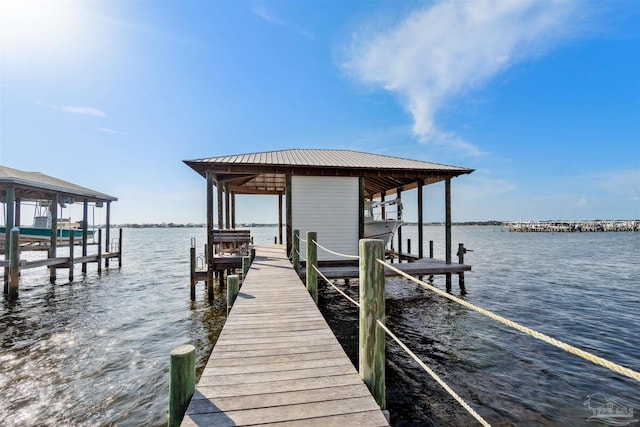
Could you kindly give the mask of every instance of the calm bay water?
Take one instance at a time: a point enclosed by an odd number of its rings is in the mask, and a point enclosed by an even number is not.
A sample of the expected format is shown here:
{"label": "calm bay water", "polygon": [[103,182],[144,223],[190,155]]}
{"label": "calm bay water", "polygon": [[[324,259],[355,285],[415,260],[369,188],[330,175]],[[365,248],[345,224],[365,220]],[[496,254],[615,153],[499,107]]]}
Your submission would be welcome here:
{"label": "calm bay water", "polygon": [[[76,281],[68,283],[66,270],[59,271],[56,285],[49,284],[47,269],[24,270],[18,302],[1,301],[0,310],[0,425],[163,425],[166,421],[169,351],[178,344],[193,343],[198,351],[198,368],[202,369],[223,324],[225,308],[221,297],[210,305],[200,282],[195,303],[189,302],[189,238],[198,237],[198,252],[204,243],[205,229],[124,229],[124,264],[98,275],[93,264],[85,278],[76,269]],[[640,289],[640,233],[610,233],[524,234],[500,232],[499,227],[453,227],[454,243],[461,242],[474,251],[465,256],[474,271],[466,275],[468,301],[630,368],[640,371]],[[638,383],[509,329],[399,278],[387,281],[387,324],[430,366],[493,425],[593,425],[583,421],[592,413],[583,403],[589,394],[600,393],[640,412],[640,400]],[[387,373],[388,403],[394,425],[470,425],[474,421],[394,344],[389,344]],[[320,286],[322,309],[352,358],[358,330],[354,331],[356,313],[346,300],[325,286]],[[443,227],[426,227],[426,239],[435,240],[436,258],[444,258]],[[277,228],[253,228],[255,243],[272,243]],[[403,227],[403,237],[417,241],[417,228]],[[355,296],[357,285],[339,285]],[[443,278],[436,277],[435,284],[444,289]],[[452,292],[458,293],[456,276]]]}

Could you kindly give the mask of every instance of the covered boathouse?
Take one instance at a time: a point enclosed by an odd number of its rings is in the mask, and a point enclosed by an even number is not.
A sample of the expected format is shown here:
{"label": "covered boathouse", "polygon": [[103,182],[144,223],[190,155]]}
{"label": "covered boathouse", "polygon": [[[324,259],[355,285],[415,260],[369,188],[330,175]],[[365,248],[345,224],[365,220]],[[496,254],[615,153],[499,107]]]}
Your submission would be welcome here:
{"label": "covered boathouse", "polygon": [[[316,149],[291,149],[285,150],[221,156],[183,161],[206,179],[208,271],[207,279],[211,284],[216,270],[214,256],[214,201],[217,193],[217,229],[235,229],[235,194],[277,195],[279,202],[279,242],[283,244],[283,198],[285,202],[286,250],[291,254],[293,230],[299,230],[301,237],[309,230],[318,233],[318,243],[339,253],[357,255],[359,238],[364,237],[365,201],[382,201],[391,196],[399,197],[403,191],[417,189],[418,249],[417,259],[423,259],[423,186],[445,181],[445,245],[446,263],[451,265],[451,179],[460,175],[472,173],[472,169],[369,153],[346,150]],[[319,250],[318,259],[320,264],[336,261],[336,255]],[[401,227],[398,231],[398,241],[401,242]],[[304,241],[299,252],[304,253]]]}
{"label": "covered boathouse", "polygon": [[[118,240],[118,251],[110,250],[110,212],[111,202],[117,201],[117,198],[91,189],[38,172],[28,172],[0,165],[0,200],[5,205],[4,232],[0,237],[0,251],[4,252],[4,260],[0,262],[0,266],[4,267],[4,294],[10,293],[12,288],[17,295],[17,282],[9,287],[9,268],[11,264],[9,247],[11,228],[22,225],[21,208],[23,203],[37,202],[47,206],[47,215],[50,219],[46,228],[50,228],[48,240],[31,243],[26,239],[18,245],[18,252],[33,250],[48,250],[48,259],[29,262],[19,261],[19,269],[32,268],[49,265],[52,283],[56,277],[56,268],[69,268],[69,276],[72,281],[74,263],[82,263],[82,273],[86,272],[86,262],[97,262],[99,271],[101,260],[105,258],[105,264],[108,268],[109,258],[118,258],[120,263],[121,240]],[[70,257],[57,257],[57,248],[59,244],[59,208],[72,203],[82,204],[83,215],[79,231],[73,233],[78,233],[78,239],[71,242],[82,246],[82,257],[74,259]],[[103,254],[100,247],[97,256],[87,256],[87,248],[89,244],[88,211],[90,204],[96,207],[106,207],[106,223],[104,229],[99,232],[100,237],[105,232],[105,250]]]}

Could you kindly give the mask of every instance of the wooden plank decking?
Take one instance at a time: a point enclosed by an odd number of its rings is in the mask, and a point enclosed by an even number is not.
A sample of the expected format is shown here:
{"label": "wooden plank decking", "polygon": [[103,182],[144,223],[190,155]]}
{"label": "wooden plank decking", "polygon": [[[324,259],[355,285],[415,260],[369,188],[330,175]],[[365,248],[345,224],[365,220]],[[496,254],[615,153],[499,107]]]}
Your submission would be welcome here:
{"label": "wooden plank decking", "polygon": [[182,426],[225,426],[252,425],[307,426],[311,425],[334,426],[389,426],[387,421],[290,264],[281,245],[258,246],[254,261],[202,375],[183,421]]}

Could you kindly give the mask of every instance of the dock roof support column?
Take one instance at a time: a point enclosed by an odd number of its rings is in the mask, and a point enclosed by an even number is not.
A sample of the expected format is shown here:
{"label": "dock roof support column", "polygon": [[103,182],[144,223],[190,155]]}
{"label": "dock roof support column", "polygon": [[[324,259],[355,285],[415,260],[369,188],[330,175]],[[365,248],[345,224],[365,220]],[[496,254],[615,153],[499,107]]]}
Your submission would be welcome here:
{"label": "dock roof support column", "polygon": [[[402,225],[400,225],[397,230],[398,244],[397,255],[398,253],[398,262],[401,263],[402,261]],[[396,205],[396,220],[402,220],[401,213],[401,205]],[[401,199],[402,188],[400,187],[396,189],[396,193],[397,199]]]}
{"label": "dock roof support column", "polygon": [[[10,256],[10,251],[8,250],[10,241],[11,231],[14,225],[14,212],[15,192],[15,188],[12,184],[6,187],[6,195],[5,199],[6,206],[5,229],[5,259],[8,260]],[[9,290],[9,268],[5,267],[4,272],[4,294],[8,294]]]}
{"label": "dock roof support column", "polygon": [[418,257],[422,260],[424,253],[423,247],[424,237],[424,231],[423,202],[423,192],[424,180],[418,180],[417,193],[418,215]]}
{"label": "dock roof support column", "polygon": [[364,201],[365,195],[365,178],[360,176],[359,181],[359,215],[358,224],[359,230],[358,234],[360,240],[364,238],[364,211],[365,199]]}
{"label": "dock roof support column", "polygon": [[[106,210],[106,214],[105,235],[105,252],[110,252],[110,208],[111,202],[107,200]],[[109,268],[109,258],[105,258],[105,268]]]}
{"label": "dock roof support column", "polygon": [[231,228],[234,229],[236,228],[236,209],[235,198],[236,194],[232,192],[230,195],[231,205]]}
{"label": "dock roof support column", "polygon": [[220,230],[224,228],[224,217],[223,212],[224,204],[222,184],[219,180],[217,186],[217,199],[218,229],[221,229]]}
{"label": "dock roof support column", "polygon": [[[82,237],[82,256],[85,257],[87,256],[88,234],[88,199],[84,197],[83,202],[83,214]],[[84,275],[87,271],[87,263],[83,261],[82,265],[81,270]]]}
{"label": "dock roof support column", "polygon": [[230,217],[230,196],[228,183],[224,183],[225,203],[225,226],[226,230],[231,228]]}
{"label": "dock roof support column", "polygon": [[279,244],[283,244],[283,234],[282,230],[283,224],[283,217],[282,219],[283,211],[283,195],[282,193],[278,193],[278,219],[279,223],[278,232],[278,240]]}
{"label": "dock roof support column", "polygon": [[210,299],[213,295],[213,282],[214,278],[213,261],[213,250],[214,246],[213,241],[214,219],[213,194],[213,173],[208,171],[206,173],[207,208],[207,252],[206,256],[207,272],[207,286]]}
{"label": "dock roof support column", "polygon": [[287,174],[285,179],[286,197],[286,230],[287,244],[286,248],[287,254],[290,254],[292,249],[292,232],[293,228],[292,219],[292,178],[290,174]]}
{"label": "dock roof support column", "polygon": [[[50,245],[49,258],[57,258],[57,233],[58,211],[58,194],[52,195],[51,203],[49,207],[51,215],[51,234]],[[56,278],[56,266],[50,266],[50,281],[51,283],[55,282]]]}
{"label": "dock roof support column", "polygon": [[[451,179],[447,178],[445,181],[445,256],[446,264],[451,264],[451,250],[452,242],[451,229],[452,225],[451,216]],[[451,273],[446,273],[446,287],[447,291],[451,291]]]}

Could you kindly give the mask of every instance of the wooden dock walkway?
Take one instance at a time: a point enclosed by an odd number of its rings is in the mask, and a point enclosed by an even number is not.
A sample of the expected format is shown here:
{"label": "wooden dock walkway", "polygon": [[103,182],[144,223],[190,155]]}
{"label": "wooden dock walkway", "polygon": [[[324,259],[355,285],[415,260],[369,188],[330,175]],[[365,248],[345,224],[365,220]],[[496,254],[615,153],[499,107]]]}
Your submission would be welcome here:
{"label": "wooden dock walkway", "polygon": [[386,419],[332,332],[288,260],[283,245],[257,246],[255,259],[197,386],[183,422],[182,426],[227,426],[252,425],[307,426],[311,425],[334,426],[388,426]]}

